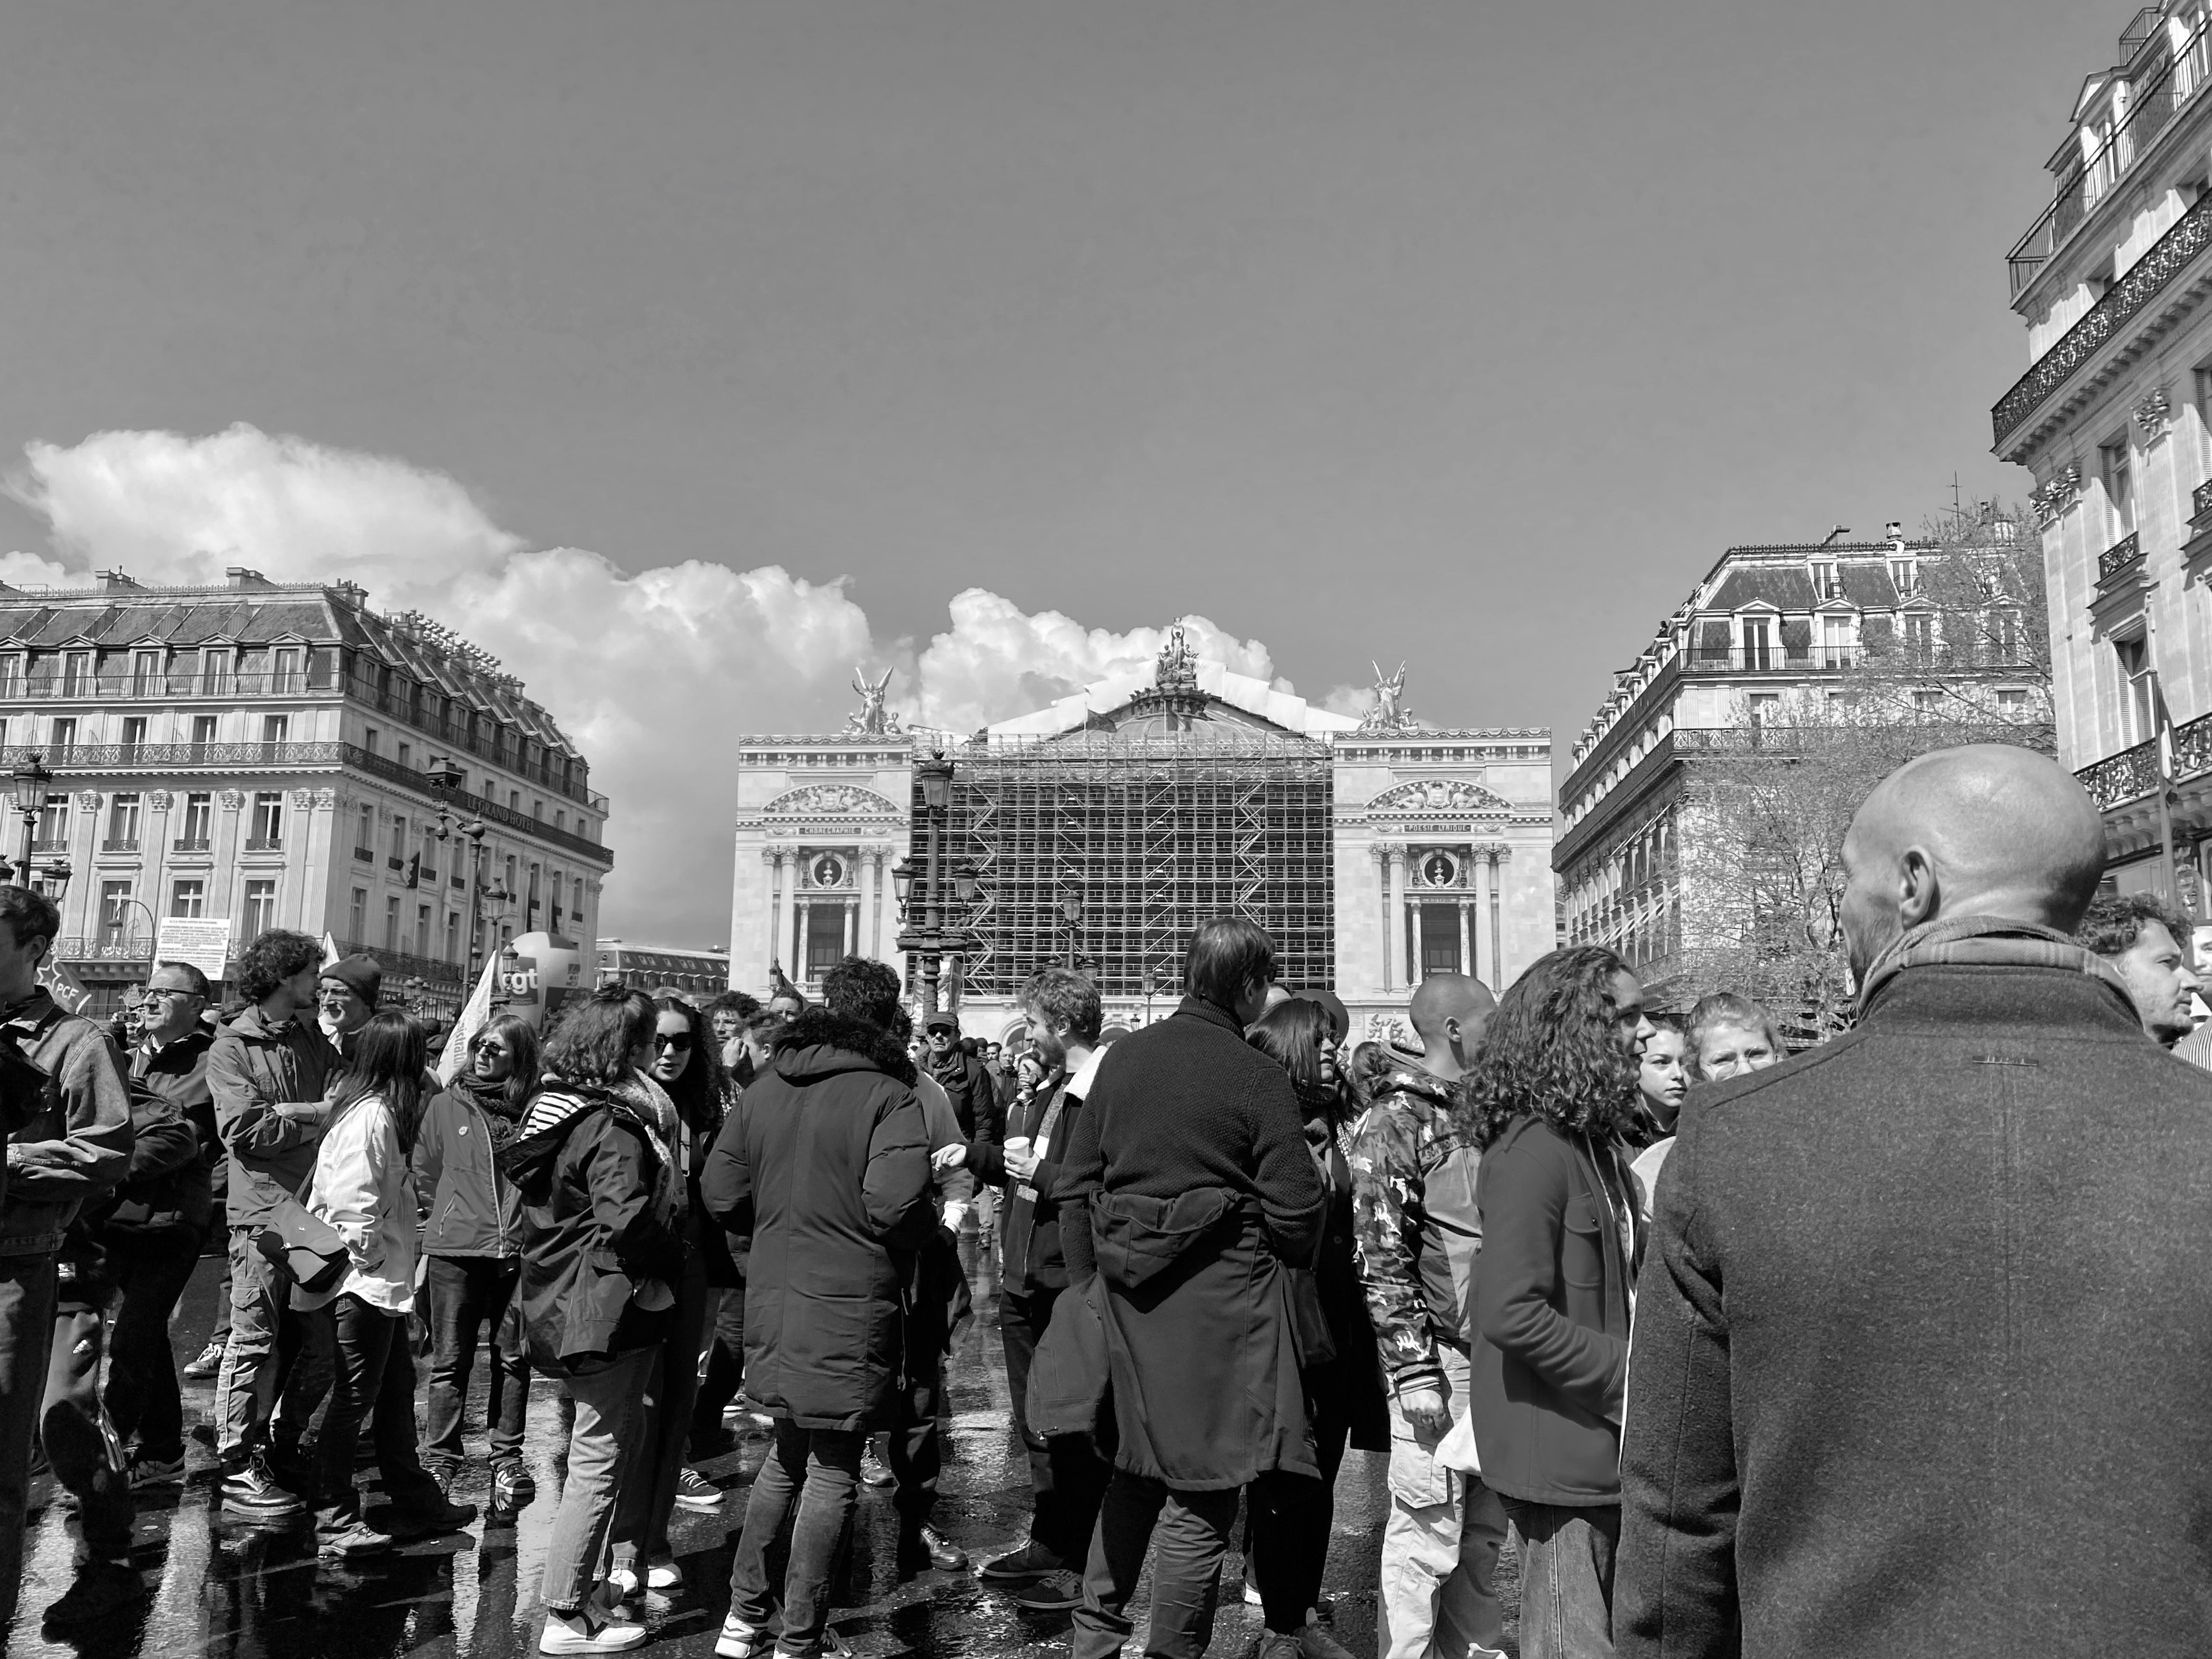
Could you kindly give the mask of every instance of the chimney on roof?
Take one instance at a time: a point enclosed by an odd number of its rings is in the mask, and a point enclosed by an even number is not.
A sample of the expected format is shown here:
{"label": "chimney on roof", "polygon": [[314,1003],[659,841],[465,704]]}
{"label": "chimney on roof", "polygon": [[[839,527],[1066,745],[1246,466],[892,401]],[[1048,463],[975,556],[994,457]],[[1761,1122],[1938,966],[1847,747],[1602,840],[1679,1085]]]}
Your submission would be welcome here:
{"label": "chimney on roof", "polygon": [[140,586],[123,569],[118,568],[97,572],[97,590],[104,593],[121,589],[137,589]]}
{"label": "chimney on roof", "polygon": [[230,567],[226,569],[226,586],[234,590],[266,589],[274,586],[260,572],[245,567]]}
{"label": "chimney on roof", "polygon": [[1885,536],[1899,551],[1903,550],[1905,544],[1901,521],[1887,521],[1885,526]]}

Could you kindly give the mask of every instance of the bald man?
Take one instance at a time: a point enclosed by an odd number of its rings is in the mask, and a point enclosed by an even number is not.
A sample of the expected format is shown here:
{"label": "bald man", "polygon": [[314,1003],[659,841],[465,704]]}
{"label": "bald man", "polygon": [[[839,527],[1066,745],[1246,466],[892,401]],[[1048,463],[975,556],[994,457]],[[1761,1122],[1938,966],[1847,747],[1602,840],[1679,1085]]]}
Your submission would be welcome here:
{"label": "bald man", "polygon": [[1849,830],[1842,918],[1863,1012],[1853,1031],[1786,1064],[1692,1094],[1658,1188],[1632,1337],[1622,1460],[1624,1507],[1613,1634],[1624,1659],[1843,1659],[2068,1655],[2203,1656],[2212,1644],[2212,1080],[2147,1038],[2118,975],[2072,939],[2104,862],[2100,819],[2081,787],[2053,762],[2019,748],[1975,745],[1921,757],[1877,786]]}
{"label": "bald man", "polygon": [[1408,1013],[1424,1050],[1419,1065],[1398,1063],[1378,1084],[1373,1103],[1357,1122],[1346,1157],[1352,1175],[1355,1249],[1364,1294],[1390,1389],[1390,1509],[1384,1523],[1377,1636],[1382,1659],[1420,1659],[1503,1651],[1503,1620],[1491,1580],[1506,1523],[1501,1503],[1478,1479],[1447,1468],[1436,1460],[1437,1445],[1465,1409],[1468,1386],[1467,1285],[1481,1236],[1474,1200],[1477,1154],[1459,1121],[1461,1085],[1495,1000],[1479,981],[1455,973],[1431,975],[1414,994]]}

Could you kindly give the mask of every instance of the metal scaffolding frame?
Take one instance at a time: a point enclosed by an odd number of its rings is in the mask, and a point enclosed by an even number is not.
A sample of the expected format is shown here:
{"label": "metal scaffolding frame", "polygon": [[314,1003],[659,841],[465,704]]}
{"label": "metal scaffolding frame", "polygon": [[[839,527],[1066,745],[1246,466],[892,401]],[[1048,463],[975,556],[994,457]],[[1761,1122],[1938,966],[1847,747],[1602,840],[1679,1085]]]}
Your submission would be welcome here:
{"label": "metal scaffolding frame", "polygon": [[[1202,720],[1168,732],[1149,726],[965,746],[957,751],[948,827],[951,860],[973,867],[980,894],[967,921],[980,942],[962,975],[967,994],[1011,998],[1032,972],[1078,954],[1092,959],[1100,990],[1111,997],[1142,996],[1150,973],[1159,995],[1175,995],[1190,929],[1208,916],[1242,914],[1264,925],[1276,941],[1279,978],[1295,988],[1327,988],[1334,975],[1333,777],[1326,744],[1226,722]],[[1073,899],[1080,917],[1072,924],[1063,906]]]}

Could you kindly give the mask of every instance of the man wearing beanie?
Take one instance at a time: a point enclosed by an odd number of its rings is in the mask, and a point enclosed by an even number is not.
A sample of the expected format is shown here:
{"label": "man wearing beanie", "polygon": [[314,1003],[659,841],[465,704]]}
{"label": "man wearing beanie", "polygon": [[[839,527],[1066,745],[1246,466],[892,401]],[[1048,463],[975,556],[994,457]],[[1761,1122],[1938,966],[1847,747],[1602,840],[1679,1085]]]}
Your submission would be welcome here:
{"label": "man wearing beanie", "polygon": [[357,952],[323,969],[319,982],[317,998],[320,1024],[343,1058],[350,1059],[353,1036],[378,1012],[382,970],[374,957]]}

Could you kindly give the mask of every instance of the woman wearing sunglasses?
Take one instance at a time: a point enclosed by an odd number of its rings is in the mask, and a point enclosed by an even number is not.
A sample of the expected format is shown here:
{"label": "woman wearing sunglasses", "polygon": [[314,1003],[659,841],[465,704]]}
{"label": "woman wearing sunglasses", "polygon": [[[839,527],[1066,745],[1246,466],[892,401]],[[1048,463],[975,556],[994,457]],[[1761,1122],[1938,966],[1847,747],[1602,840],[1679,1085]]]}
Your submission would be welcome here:
{"label": "woman wearing sunglasses", "polygon": [[617,1514],[610,1583],[628,1601],[647,1589],[671,1591],[682,1586],[682,1574],[671,1551],[666,1530],[675,1505],[707,1513],[720,1506],[724,1494],[686,1462],[700,1388],[700,1362],[720,1322],[714,1317],[725,1288],[740,1283],[724,1235],[707,1215],[699,1194],[699,1176],[726,1111],[727,1079],[707,1018],[680,998],[665,995],[655,1000],[656,1018],[648,1076],[672,1104],[678,1126],[670,1150],[682,1173],[687,1201],[682,1228],[689,1252],[684,1274],[678,1286],[674,1321],[648,1383],[636,1457],[626,1473]]}
{"label": "woman wearing sunglasses", "polygon": [[465,1066],[428,1107],[414,1158],[417,1190],[425,1202],[424,1254],[433,1348],[427,1398],[425,1466],[448,1492],[463,1458],[463,1407],[478,1344],[488,1332],[493,1346],[487,1394],[492,1506],[510,1514],[532,1502],[536,1489],[522,1458],[529,1363],[520,1319],[507,1317],[522,1268],[520,1197],[495,1164],[496,1154],[513,1142],[539,1081],[539,1047],[534,1029],[521,1017],[501,1013],[472,1039]]}

